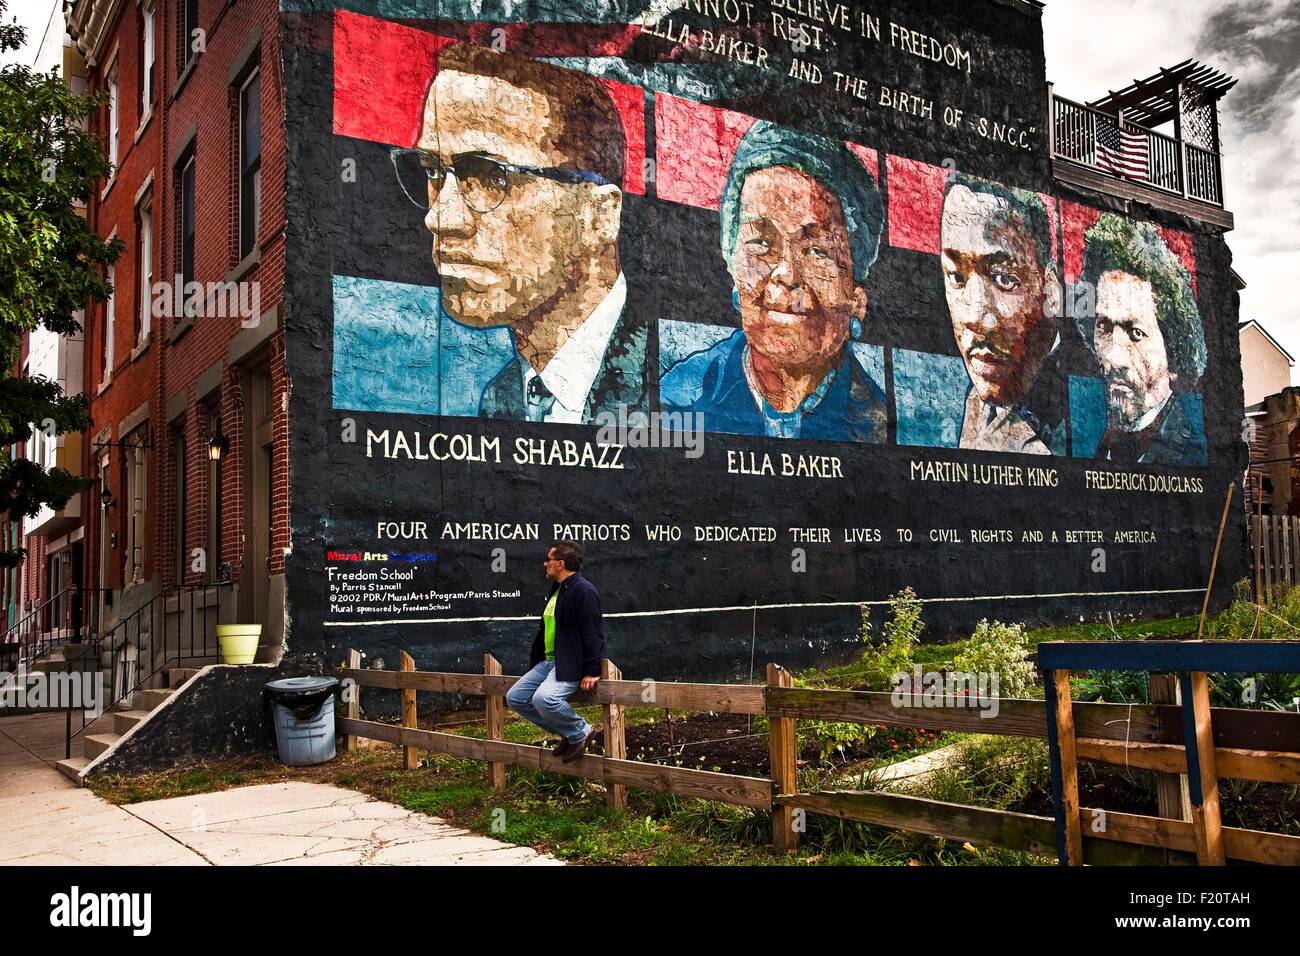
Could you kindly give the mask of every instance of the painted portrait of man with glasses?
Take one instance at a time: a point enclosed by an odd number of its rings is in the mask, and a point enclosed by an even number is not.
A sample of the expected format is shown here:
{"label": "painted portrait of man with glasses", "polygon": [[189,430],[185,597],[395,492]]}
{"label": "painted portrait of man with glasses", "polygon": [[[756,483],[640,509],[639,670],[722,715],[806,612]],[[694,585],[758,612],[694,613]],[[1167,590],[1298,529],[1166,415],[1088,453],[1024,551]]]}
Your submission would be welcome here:
{"label": "painted portrait of man with glasses", "polygon": [[602,410],[647,409],[645,321],[630,314],[619,252],[625,136],[617,109],[599,80],[585,74],[459,42],[442,51],[425,102],[421,135],[415,148],[393,148],[390,159],[406,197],[426,211],[424,222],[432,235],[432,261],[440,279],[442,308],[452,320],[472,328],[510,327],[515,355],[486,386],[478,403],[480,417],[589,424]]}

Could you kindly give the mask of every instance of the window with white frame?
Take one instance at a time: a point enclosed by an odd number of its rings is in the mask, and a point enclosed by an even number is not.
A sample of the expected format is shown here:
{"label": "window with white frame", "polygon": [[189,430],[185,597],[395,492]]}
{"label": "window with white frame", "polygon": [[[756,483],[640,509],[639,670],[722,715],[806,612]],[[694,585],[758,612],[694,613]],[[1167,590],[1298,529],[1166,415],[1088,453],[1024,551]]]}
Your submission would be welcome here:
{"label": "window with white frame", "polygon": [[138,257],[137,257],[139,280],[139,304],[137,324],[137,346],[142,344],[148,339],[151,332],[153,262],[152,258],[153,242],[151,194],[146,194],[137,208]]}
{"label": "window with white frame", "polygon": [[125,484],[126,500],[124,504],[126,511],[126,546],[124,550],[124,568],[123,579],[126,584],[135,584],[144,581],[144,549],[146,494],[146,449],[140,447],[144,439],[145,432],[143,428],[138,430],[124,444],[126,480]]}
{"label": "window with white frame", "polygon": [[114,176],[118,160],[118,141],[120,112],[118,75],[116,61],[108,71],[108,159],[115,169],[109,174]]}
{"label": "window with white frame", "polygon": [[103,373],[101,381],[106,382],[111,379],[115,360],[114,352],[115,348],[115,266],[111,264],[107,266],[106,280],[112,288],[104,305],[103,366]]}
{"label": "window with white frame", "polygon": [[260,220],[261,178],[261,106],[260,71],[254,69],[240,88],[239,101],[239,256],[242,260],[251,253],[256,245]]}
{"label": "window with white frame", "polygon": [[139,46],[140,54],[140,115],[142,119],[150,113],[153,100],[154,86],[153,78],[155,58],[155,8],[151,1],[143,7],[141,13],[141,33]]}

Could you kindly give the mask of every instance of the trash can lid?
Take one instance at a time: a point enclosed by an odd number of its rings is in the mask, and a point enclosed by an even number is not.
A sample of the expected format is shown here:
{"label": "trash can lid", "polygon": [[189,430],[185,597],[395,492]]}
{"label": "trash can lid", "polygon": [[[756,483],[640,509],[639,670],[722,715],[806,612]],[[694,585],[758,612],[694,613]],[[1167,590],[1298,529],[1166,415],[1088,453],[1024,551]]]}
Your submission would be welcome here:
{"label": "trash can lid", "polygon": [[296,695],[315,692],[322,692],[330,690],[339,685],[338,678],[325,676],[305,676],[281,679],[268,682],[265,686],[265,690],[278,694],[291,694]]}

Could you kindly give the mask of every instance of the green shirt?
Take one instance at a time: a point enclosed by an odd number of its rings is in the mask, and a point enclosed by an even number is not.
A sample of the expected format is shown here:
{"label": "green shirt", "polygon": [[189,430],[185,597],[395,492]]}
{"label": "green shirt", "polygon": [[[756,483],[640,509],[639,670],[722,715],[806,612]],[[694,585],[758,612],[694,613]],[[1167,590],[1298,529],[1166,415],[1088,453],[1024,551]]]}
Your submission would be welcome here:
{"label": "green shirt", "polygon": [[558,588],[551,596],[545,608],[543,616],[545,659],[554,661],[554,648],[556,629],[555,611]]}

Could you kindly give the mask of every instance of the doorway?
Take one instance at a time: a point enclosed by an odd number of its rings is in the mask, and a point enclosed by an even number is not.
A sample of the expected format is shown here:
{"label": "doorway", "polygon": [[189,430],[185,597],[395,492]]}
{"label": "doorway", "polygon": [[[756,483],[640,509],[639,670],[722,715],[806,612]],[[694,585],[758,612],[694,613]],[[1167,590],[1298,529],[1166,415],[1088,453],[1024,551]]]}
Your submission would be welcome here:
{"label": "doorway", "polygon": [[245,563],[241,593],[241,621],[262,624],[264,636],[270,629],[269,608],[271,545],[272,464],[274,459],[274,407],[269,370],[263,367],[247,373],[245,393],[245,464],[246,488],[244,514]]}

